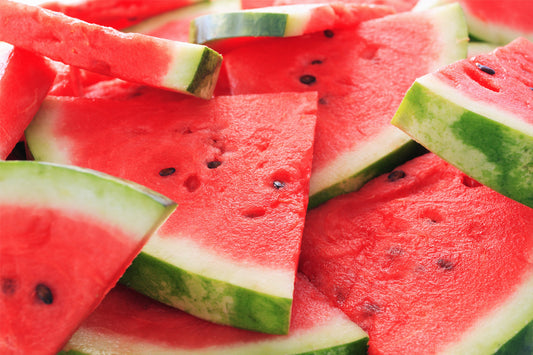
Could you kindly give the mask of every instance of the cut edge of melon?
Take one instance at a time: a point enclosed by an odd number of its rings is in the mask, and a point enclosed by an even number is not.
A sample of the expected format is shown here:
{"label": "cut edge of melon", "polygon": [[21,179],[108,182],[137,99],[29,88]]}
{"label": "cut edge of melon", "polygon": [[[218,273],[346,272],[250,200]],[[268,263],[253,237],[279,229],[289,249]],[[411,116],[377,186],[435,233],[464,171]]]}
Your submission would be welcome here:
{"label": "cut edge of melon", "polygon": [[[532,346],[528,339],[524,339],[527,343],[523,343],[521,338],[517,339],[521,335],[521,331],[531,331],[533,328],[533,302],[530,301],[533,294],[533,273],[525,281],[525,283],[512,295],[509,300],[496,309],[488,315],[477,321],[475,325],[469,329],[457,343],[450,346],[443,351],[442,354],[478,354],[480,355],[497,353],[498,350],[506,346],[511,346],[520,348],[522,346]],[[515,343],[511,344],[514,340],[519,340]]]}
{"label": "cut edge of melon", "polygon": [[[523,171],[527,171],[527,164],[533,160],[533,152],[527,148],[533,146],[533,127],[514,115],[487,103],[481,105],[454,88],[441,81],[433,75],[429,74],[417,80],[408,92],[393,119],[392,123],[404,131],[425,147],[481,183],[507,196],[528,206],[533,208],[533,178],[526,179]],[[509,155],[504,160],[492,161],[486,154],[494,149],[495,141],[477,140],[477,147],[466,143],[457,136],[457,129],[454,130],[453,125],[457,125],[465,114],[483,121],[486,127],[495,128],[504,139],[497,140],[503,144],[507,142],[514,142],[513,146],[517,156],[521,156],[520,161],[512,160],[516,164],[522,165],[513,167]]]}
{"label": "cut edge of melon", "polygon": [[[294,271],[269,269],[258,266],[237,264],[214,255],[185,239],[162,237],[156,234],[150,240],[122,277],[121,282],[137,291],[166,304],[212,322],[273,334],[287,334],[289,325],[295,278]],[[179,255],[173,255],[168,252],[179,250]]]}
{"label": "cut edge of melon", "polygon": [[[271,338],[249,343],[208,347],[197,350],[192,349],[176,348],[163,344],[157,344],[141,341],[137,338],[116,334],[103,334],[91,328],[81,327],[72,337],[64,350],[64,354],[105,353],[114,351],[127,354],[132,353],[144,353],[148,354],[171,353],[179,351],[183,351],[200,355],[216,355],[222,352],[237,355],[260,354],[276,354],[280,353],[295,354],[321,351],[336,351],[336,353],[365,354],[368,340],[368,335],[343,315],[338,316],[321,325],[306,329],[297,330],[287,336]],[[86,344],[92,344],[90,348]]]}
{"label": "cut edge of melon", "polygon": [[374,177],[387,172],[404,162],[422,153],[423,149],[406,134],[396,127],[391,125],[383,130],[378,136],[362,145],[355,150],[349,151],[341,155],[329,164],[311,175],[310,186],[309,209],[313,208],[326,201],[338,195],[357,190]]}
{"label": "cut edge of melon", "polygon": [[49,208],[65,210],[71,212],[77,212],[89,216],[125,231],[133,237],[141,239],[155,232],[155,228],[162,224],[176,208],[176,204],[169,199],[140,185],[110,176],[93,170],[52,163],[29,161],[2,161],[0,165],[0,188],[2,192],[0,199],[0,204],[33,207],[45,206]]}

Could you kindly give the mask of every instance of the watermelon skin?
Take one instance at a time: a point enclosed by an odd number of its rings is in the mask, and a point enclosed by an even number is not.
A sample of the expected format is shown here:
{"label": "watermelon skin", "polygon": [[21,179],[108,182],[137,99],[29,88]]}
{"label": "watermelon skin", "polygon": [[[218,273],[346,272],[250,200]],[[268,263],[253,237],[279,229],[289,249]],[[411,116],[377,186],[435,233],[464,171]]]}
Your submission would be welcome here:
{"label": "watermelon skin", "polygon": [[[220,55],[207,47],[183,42],[166,40],[140,34],[126,34],[110,28],[88,23],[65,15],[38,7],[10,1],[1,1],[0,6],[0,39],[14,45],[64,63],[106,75],[144,84],[168,89],[204,98],[211,98],[222,60]],[[21,34],[19,28],[26,28]],[[145,53],[152,53],[148,57]]]}
{"label": "watermelon skin", "polygon": [[143,187],[113,178],[100,173],[71,167],[28,161],[0,161],[0,219],[2,227],[0,234],[0,280],[1,284],[0,303],[2,318],[0,325],[0,354],[40,354],[55,353],[61,349],[84,318],[90,314],[116,282],[149,238],[175,208],[176,204],[170,200]]}
{"label": "watermelon skin", "polygon": [[53,82],[56,74],[43,58],[21,49],[15,48],[9,44],[0,42],[0,66],[1,70],[0,77],[0,159],[5,159],[13,149],[18,141],[22,138],[25,129],[38,110]]}
{"label": "watermelon skin", "polygon": [[338,197],[308,213],[302,246],[300,269],[315,285],[369,334],[369,354],[386,354],[401,353],[407,349],[413,354],[455,353],[492,354],[518,334],[517,343],[522,333],[523,343],[514,345],[524,349],[531,348],[531,339],[524,336],[522,330],[527,334],[533,318],[533,305],[531,298],[533,287],[533,267],[531,256],[533,252],[533,210],[501,195],[475,181],[430,152],[407,163],[392,173],[374,179],[357,192]]}
{"label": "watermelon skin", "polygon": [[76,351],[86,354],[94,354],[116,352],[123,354],[156,353],[220,354],[256,354],[273,353],[282,354],[319,353],[328,351],[332,354],[350,353],[355,354],[365,354],[368,338],[364,332],[341,312],[330,305],[325,297],[313,287],[303,275],[297,275],[290,331],[289,335],[275,336],[214,324],[161,304],[119,285],[109,293],[100,306],[81,326],[63,350],[66,354]]}
{"label": "watermelon skin", "polygon": [[[288,331],[295,272],[307,203],[316,116],[316,93],[286,93],[282,94],[217,97],[211,100],[184,98],[177,101],[136,96],[128,100],[103,100],[72,98],[48,98],[26,132],[28,146],[35,160],[59,162],[88,167],[143,184],[179,202],[179,207],[146,246],[122,278],[123,283],[161,301],[206,319],[243,328],[282,334]],[[159,172],[174,168],[174,174],[161,176]]]}
{"label": "watermelon skin", "polygon": [[[258,39],[251,43],[222,52],[224,56],[223,71],[227,77],[228,89],[232,94],[259,93],[291,91],[317,91],[319,95],[319,106],[310,190],[310,207],[314,207],[333,196],[358,189],[372,177],[388,171],[407,158],[418,154],[420,150],[407,135],[390,125],[390,121],[409,87],[416,78],[466,56],[467,32],[461,10],[456,4],[423,12],[408,12],[363,22],[354,29],[334,30],[332,37],[319,33],[295,37]],[[315,78],[310,84],[303,83],[299,78]]]}
{"label": "watermelon skin", "polygon": [[[531,115],[533,76],[529,68],[533,54],[533,44],[525,39],[517,39],[510,44],[491,53],[477,56],[455,63],[436,72],[418,79],[407,94],[392,122],[410,135],[419,142],[475,179],[503,194],[533,208],[533,179],[530,174],[525,174],[533,164],[533,116]],[[492,75],[478,69],[478,64],[485,65],[496,72]]]}

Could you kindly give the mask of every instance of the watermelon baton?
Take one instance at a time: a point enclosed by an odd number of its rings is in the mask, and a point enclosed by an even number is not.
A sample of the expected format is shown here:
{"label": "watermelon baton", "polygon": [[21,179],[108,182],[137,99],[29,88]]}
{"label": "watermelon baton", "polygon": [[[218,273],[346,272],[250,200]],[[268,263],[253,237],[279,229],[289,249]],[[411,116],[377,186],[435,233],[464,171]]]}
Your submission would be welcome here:
{"label": "watermelon baton", "polygon": [[203,98],[210,98],[217,80],[222,58],[219,54],[205,46],[183,42],[167,40],[135,33],[126,34],[110,28],[88,23],[65,15],[38,7],[7,0],[0,0],[0,40],[4,41],[61,62],[110,76],[193,95]]}

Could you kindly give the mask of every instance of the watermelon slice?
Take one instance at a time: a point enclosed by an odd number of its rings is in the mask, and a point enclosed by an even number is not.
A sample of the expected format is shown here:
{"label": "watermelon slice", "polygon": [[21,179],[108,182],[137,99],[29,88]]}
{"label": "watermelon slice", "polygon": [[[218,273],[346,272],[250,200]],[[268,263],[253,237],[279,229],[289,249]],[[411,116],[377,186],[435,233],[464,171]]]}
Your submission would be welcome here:
{"label": "watermelon slice", "polygon": [[346,27],[352,27],[364,21],[393,13],[392,9],[364,5],[350,6],[339,3],[333,4],[306,4],[260,8],[258,9],[216,13],[200,16],[194,19],[191,24],[190,40],[195,43],[204,44],[217,40],[239,37],[290,37]]}
{"label": "watermelon slice", "polygon": [[76,351],[86,354],[100,354],[114,352],[122,354],[157,353],[218,354],[296,354],[309,353],[366,354],[367,335],[338,309],[331,306],[326,298],[302,275],[298,275],[296,279],[290,334],[286,336],[274,336],[210,323],[154,301],[119,285],[109,293],[97,310],[84,322],[65,347],[65,352]]}
{"label": "watermelon slice", "polygon": [[[353,4],[362,4],[382,6],[388,6],[392,8],[397,12],[402,12],[411,10],[417,3],[417,0],[273,0],[273,5],[282,5],[297,4],[326,3],[335,3],[339,2]],[[248,0],[253,2],[255,0]]]}
{"label": "watermelon slice", "polygon": [[16,48],[4,42],[0,42],[0,161],[6,158],[23,135],[24,131],[39,108],[40,104],[47,94],[55,78],[55,73],[43,58],[21,49]]}
{"label": "watermelon slice", "polygon": [[[140,34],[125,34],[111,28],[87,23],[50,10],[6,0],[0,2],[0,39],[19,47],[32,51],[58,61],[106,75],[189,94],[204,98],[211,98],[221,62],[221,56],[205,46],[182,42],[166,40]],[[25,29],[22,33],[19,28]]]}
{"label": "watermelon slice", "polygon": [[50,354],[59,351],[79,325],[94,309],[116,282],[150,236],[176,207],[174,202],[143,187],[127,183],[98,173],[75,168],[28,161],[0,161],[0,286],[0,308],[2,313],[0,325],[0,354]]}
{"label": "watermelon slice", "polygon": [[307,203],[317,103],[316,93],[287,93],[283,94],[218,97],[208,101],[194,98],[147,100],[141,95],[127,100],[108,100],[48,98],[26,132],[28,145],[35,159],[59,162],[88,167],[140,183],[162,193],[179,202],[177,210],[146,246],[122,279],[124,283],[154,298],[208,320],[269,333],[287,333],[300,243]]}
{"label": "watermelon slice", "polygon": [[[172,10],[189,6],[205,0],[166,0],[162,1],[144,0],[78,0],[74,1],[64,0],[55,1],[45,0],[38,0],[37,4],[50,10],[64,13],[68,16],[80,19],[84,21],[118,29],[122,29],[140,22],[144,19]],[[20,2],[32,4],[36,4],[36,1],[26,0],[17,0]]]}
{"label": "watermelon slice", "polygon": [[419,146],[400,130],[389,124],[405,93],[415,79],[444,65],[466,56],[467,34],[462,12],[458,5],[449,5],[422,12],[406,12],[364,22],[352,29],[335,30],[287,38],[261,38],[225,52],[223,70],[227,75],[228,90],[234,94],[279,92],[286,91],[317,91],[319,95],[319,105],[309,206],[314,207],[334,196],[357,189],[372,177],[387,171],[400,162],[419,153]]}
{"label": "watermelon slice", "polygon": [[475,38],[479,40],[500,44],[506,44],[519,37],[525,37],[533,42],[533,21],[530,20],[533,13],[533,2],[529,0],[507,0],[503,1],[499,0],[420,0],[414,8],[418,10],[451,3],[458,2],[464,10],[470,34]]}
{"label": "watermelon slice", "polygon": [[438,71],[418,79],[409,91],[392,122],[404,130],[422,144],[478,181],[528,206],[533,207],[533,118],[531,110],[533,103],[533,43],[521,38],[489,54],[476,56],[453,64]]}
{"label": "watermelon slice", "polygon": [[505,354],[530,354],[533,347],[531,335],[533,330],[533,209],[511,200],[476,182],[432,153],[428,153],[370,182],[357,192],[339,197],[308,213],[303,240],[300,268],[321,291],[369,334],[369,354],[493,354],[499,349],[506,349]]}

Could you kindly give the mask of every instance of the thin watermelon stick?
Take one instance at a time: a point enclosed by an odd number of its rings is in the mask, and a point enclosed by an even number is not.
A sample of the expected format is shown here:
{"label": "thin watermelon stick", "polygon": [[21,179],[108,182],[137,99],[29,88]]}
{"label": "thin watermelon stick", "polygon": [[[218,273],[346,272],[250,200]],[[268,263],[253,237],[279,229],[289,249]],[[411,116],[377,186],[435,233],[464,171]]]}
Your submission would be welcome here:
{"label": "thin watermelon stick", "polygon": [[89,23],[52,11],[35,6],[23,4],[7,0],[0,0],[0,40],[64,63],[107,75],[205,98],[210,98],[217,80],[222,58],[218,53],[205,46],[176,41],[172,41],[134,33],[125,34],[111,28]]}

